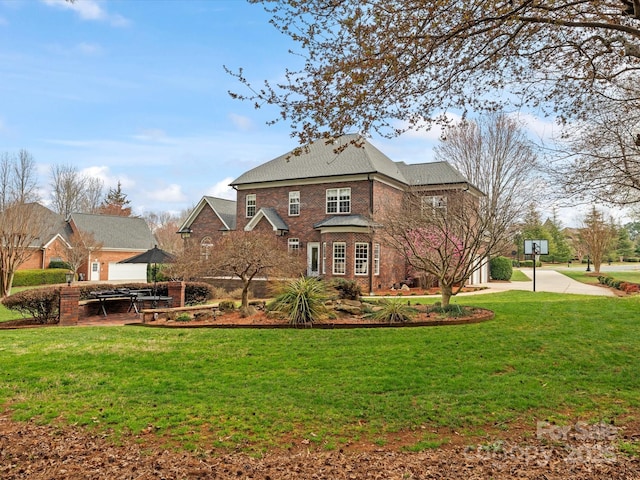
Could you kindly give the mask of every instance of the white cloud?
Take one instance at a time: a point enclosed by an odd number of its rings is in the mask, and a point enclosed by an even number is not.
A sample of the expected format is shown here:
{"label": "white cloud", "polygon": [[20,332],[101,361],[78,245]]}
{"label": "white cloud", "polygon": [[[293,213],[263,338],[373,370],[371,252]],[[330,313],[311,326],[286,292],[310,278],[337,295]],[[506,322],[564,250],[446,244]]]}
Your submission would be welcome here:
{"label": "white cloud", "polygon": [[227,177],[213,185],[213,186],[206,191],[205,195],[234,200],[236,199],[236,191],[228,185],[234,180],[232,177]]}
{"label": "white cloud", "polygon": [[557,136],[560,132],[560,128],[554,120],[549,120],[538,117],[528,113],[513,113],[511,116],[522,123],[532,138],[538,141],[546,141],[551,140]]}
{"label": "white cloud", "polygon": [[124,17],[118,14],[111,14],[104,10],[100,4],[94,0],[81,0],[73,2],[69,2],[65,0],[40,0],[45,4],[49,6],[74,11],[82,20],[99,21],[109,22],[112,26],[121,27],[129,26],[130,21]]}
{"label": "white cloud", "polygon": [[138,134],[131,136],[136,140],[145,142],[158,143],[170,143],[169,138],[167,134],[164,130],[160,129],[155,129],[152,128],[140,130]]}
{"label": "white cloud", "polygon": [[182,186],[175,184],[170,184],[170,185],[163,187],[157,189],[157,190],[145,192],[147,197],[151,200],[164,202],[169,203],[177,203],[186,201],[187,199],[186,195],[182,191]]}
{"label": "white cloud", "polygon": [[254,125],[252,120],[248,117],[232,113],[229,114],[229,118],[234,126],[238,129],[242,131],[248,131],[253,129]]}

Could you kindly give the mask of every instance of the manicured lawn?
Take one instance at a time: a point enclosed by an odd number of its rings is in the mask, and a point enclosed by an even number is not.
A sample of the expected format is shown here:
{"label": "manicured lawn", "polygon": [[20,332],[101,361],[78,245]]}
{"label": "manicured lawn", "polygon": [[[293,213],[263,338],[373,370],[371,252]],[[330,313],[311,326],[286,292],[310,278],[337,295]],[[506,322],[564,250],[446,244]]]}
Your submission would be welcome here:
{"label": "manicured lawn", "polygon": [[516,269],[514,269],[512,273],[512,275],[510,281],[516,281],[514,282],[523,281],[530,281],[531,279],[525,274],[520,270]]}
{"label": "manicured lawn", "polygon": [[[598,282],[597,274],[593,272],[586,272],[586,269],[574,270],[564,269],[560,269],[559,272],[577,281],[590,284],[597,284]],[[619,271],[615,272],[601,272],[600,275],[610,276],[618,280],[636,283],[640,283],[640,271]]]}
{"label": "manicured lawn", "polygon": [[475,325],[419,328],[333,330],[157,329],[137,327],[73,327],[0,331],[0,403],[11,409],[15,418],[83,425],[118,434],[148,430],[186,448],[215,447],[258,449],[281,444],[283,438],[305,438],[331,449],[350,439],[373,438],[403,429],[445,426],[464,432],[490,425],[524,422],[532,426],[540,419],[612,419],[640,409],[640,340],[640,297],[608,298],[513,291],[453,299],[456,303],[488,307],[496,312],[495,320]]}
{"label": "manicured lawn", "polygon": [[[1,302],[0,304],[0,322],[18,319],[22,318],[21,313],[7,309]],[[15,287],[11,289],[11,294],[24,290],[31,288],[38,288],[36,287]]]}

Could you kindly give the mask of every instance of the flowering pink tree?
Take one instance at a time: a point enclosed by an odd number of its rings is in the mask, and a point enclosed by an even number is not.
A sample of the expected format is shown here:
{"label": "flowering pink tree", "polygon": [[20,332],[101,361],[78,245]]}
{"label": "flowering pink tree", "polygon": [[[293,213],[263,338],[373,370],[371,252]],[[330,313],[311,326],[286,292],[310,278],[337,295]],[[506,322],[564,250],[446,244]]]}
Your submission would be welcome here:
{"label": "flowering pink tree", "polygon": [[449,191],[447,195],[446,208],[425,208],[422,194],[411,194],[400,212],[398,208],[386,208],[383,220],[385,243],[397,250],[404,258],[408,267],[408,273],[419,274],[428,274],[437,278],[442,294],[442,305],[447,307],[452,296],[458,293],[472,274],[485,263],[496,248],[497,240],[489,234],[488,225],[490,221],[487,214],[481,211],[481,204],[476,197],[463,191]]}

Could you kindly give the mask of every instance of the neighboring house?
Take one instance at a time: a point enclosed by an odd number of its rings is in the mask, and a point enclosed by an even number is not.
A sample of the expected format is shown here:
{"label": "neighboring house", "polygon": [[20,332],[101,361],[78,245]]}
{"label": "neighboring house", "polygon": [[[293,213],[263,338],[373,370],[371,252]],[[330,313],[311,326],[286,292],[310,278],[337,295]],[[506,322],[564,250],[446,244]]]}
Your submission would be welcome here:
{"label": "neighboring house", "polygon": [[[183,237],[199,243],[204,255],[225,232],[236,229],[248,231],[270,231],[281,238],[291,251],[297,251],[307,259],[307,275],[334,278],[355,279],[367,293],[398,286],[407,278],[407,267],[397,252],[385,246],[377,229],[376,217],[380,218],[386,209],[400,207],[408,190],[418,190],[436,206],[446,203],[446,191],[461,190],[480,196],[480,192],[447,162],[412,164],[393,161],[364,139],[354,135],[346,135],[329,144],[319,140],[301,152],[288,153],[246,172],[231,183],[237,194],[237,202],[210,197],[203,198],[179,230]],[[470,284],[488,280],[486,265],[470,278]],[[362,146],[346,145],[354,141],[362,142]]]}
{"label": "neighboring house", "polygon": [[88,262],[80,267],[78,272],[86,280],[146,280],[146,266],[118,265],[117,262],[134,256],[151,248],[157,243],[148,225],[143,218],[73,213],[65,220],[62,216],[38,204],[33,204],[33,208],[43,209],[42,215],[47,224],[46,232],[38,243],[32,245],[33,252],[30,258],[20,266],[19,270],[30,269],[47,268],[51,261],[64,260],[64,250],[69,244],[70,235],[74,232],[88,232],[92,234],[96,242],[102,244],[101,249],[92,253]]}

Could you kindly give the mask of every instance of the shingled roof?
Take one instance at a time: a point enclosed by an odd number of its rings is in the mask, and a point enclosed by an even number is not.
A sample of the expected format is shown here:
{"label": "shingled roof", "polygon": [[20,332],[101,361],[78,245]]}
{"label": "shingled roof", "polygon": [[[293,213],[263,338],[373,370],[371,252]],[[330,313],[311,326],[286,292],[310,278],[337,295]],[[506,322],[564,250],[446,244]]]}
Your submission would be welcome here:
{"label": "shingled roof", "polygon": [[[379,173],[406,184],[405,179],[397,165],[384,154],[365,139],[358,135],[345,135],[328,144],[326,140],[319,140],[304,148],[297,155],[295,151],[282,155],[243,174],[231,183],[232,186],[247,184],[336,176],[373,173]],[[362,146],[349,144],[354,142],[362,143]]]}
{"label": "shingled roof", "polygon": [[364,174],[380,174],[409,186],[467,184],[468,180],[447,162],[437,162],[414,164],[393,161],[360,135],[351,134],[342,136],[330,142],[319,140],[304,148],[298,153],[294,150],[261,165],[243,174],[230,184],[234,186],[281,181]]}
{"label": "shingled roof", "polygon": [[69,220],[73,222],[79,231],[90,232],[92,233],[96,241],[102,243],[104,249],[146,250],[151,248],[157,243],[151,231],[146,222],[143,218],[77,213],[70,214]]}

